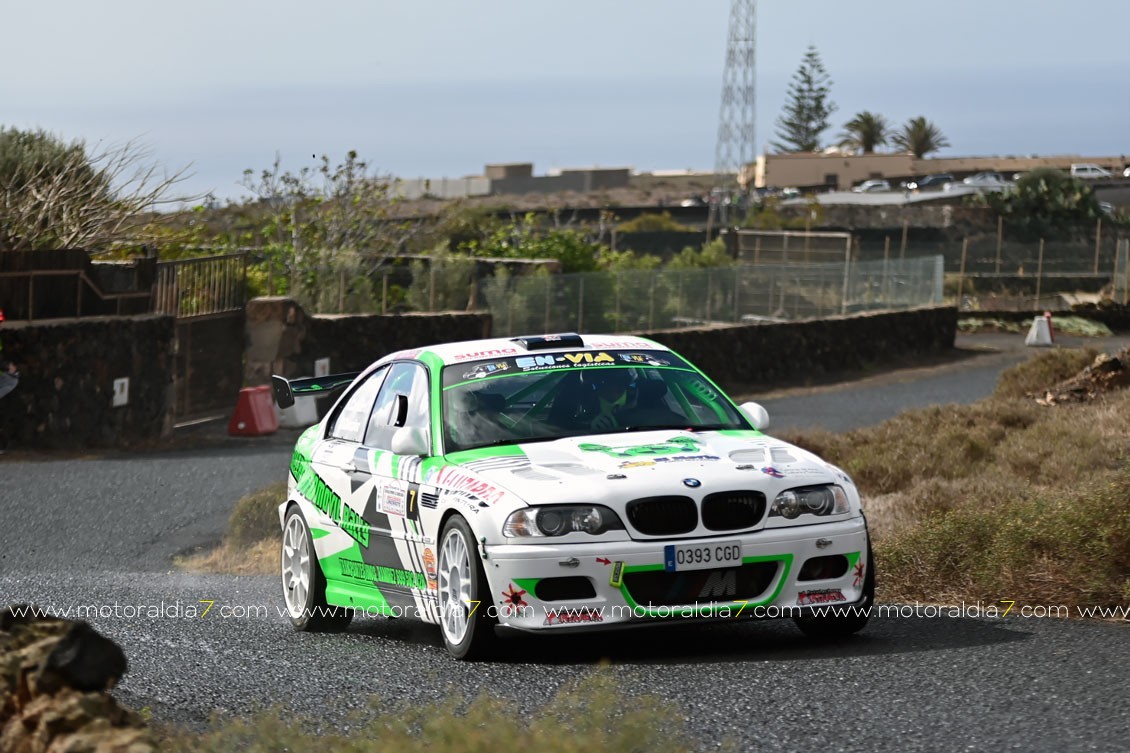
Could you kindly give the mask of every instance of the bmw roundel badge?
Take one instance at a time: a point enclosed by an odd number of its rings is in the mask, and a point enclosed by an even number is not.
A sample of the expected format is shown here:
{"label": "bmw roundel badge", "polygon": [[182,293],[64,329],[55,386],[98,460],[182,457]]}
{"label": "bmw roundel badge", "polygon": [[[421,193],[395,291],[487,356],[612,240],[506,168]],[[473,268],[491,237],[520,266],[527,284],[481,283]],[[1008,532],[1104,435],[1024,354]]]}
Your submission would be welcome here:
{"label": "bmw roundel badge", "polygon": [[697,479],[693,478],[687,478],[683,480],[684,485],[691,488],[697,488],[701,486],[701,481]]}

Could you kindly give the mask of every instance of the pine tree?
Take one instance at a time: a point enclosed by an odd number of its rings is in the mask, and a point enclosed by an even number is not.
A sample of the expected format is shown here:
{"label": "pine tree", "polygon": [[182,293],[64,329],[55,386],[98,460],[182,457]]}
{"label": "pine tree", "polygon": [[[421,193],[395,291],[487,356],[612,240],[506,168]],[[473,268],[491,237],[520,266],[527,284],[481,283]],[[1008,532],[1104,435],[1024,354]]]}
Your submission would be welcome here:
{"label": "pine tree", "polygon": [[801,63],[794,75],[788,91],[789,100],[782,114],[776,121],[778,141],[772,143],[772,147],[779,152],[810,152],[820,150],[820,135],[830,127],[829,117],[838,108],[829,99],[831,80],[823,65],[818,52],[814,46],[809,46]]}

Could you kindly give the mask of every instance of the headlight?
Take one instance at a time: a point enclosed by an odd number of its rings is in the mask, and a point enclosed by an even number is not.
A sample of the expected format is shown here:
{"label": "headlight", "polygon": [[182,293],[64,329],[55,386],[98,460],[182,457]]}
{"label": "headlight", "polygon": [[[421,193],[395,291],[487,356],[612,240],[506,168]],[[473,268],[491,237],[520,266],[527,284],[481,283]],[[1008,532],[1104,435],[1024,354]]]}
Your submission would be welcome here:
{"label": "headlight", "polygon": [[583,532],[596,535],[615,529],[624,529],[623,525],[616,513],[606,507],[595,505],[561,505],[527,508],[516,511],[508,517],[503,527],[503,534],[508,537],[524,537],[561,536],[574,532]]}
{"label": "headlight", "polygon": [[803,514],[809,514],[821,516],[835,515],[849,512],[850,507],[847,496],[843,489],[836,485],[826,485],[785,490],[776,496],[768,515],[794,519]]}

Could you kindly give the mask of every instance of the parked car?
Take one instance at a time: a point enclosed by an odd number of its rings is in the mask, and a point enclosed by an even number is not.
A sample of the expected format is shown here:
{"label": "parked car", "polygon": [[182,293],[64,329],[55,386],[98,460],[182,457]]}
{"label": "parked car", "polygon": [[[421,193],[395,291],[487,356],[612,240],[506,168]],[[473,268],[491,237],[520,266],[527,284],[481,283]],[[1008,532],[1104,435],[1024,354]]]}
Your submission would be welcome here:
{"label": "parked car", "polygon": [[1072,177],[1084,179],[1092,179],[1107,178],[1114,177],[1111,172],[1097,165],[1089,163],[1078,163],[1070,165],[1070,173]]}
{"label": "parked car", "polygon": [[965,178],[960,183],[954,182],[946,183],[943,189],[948,190],[958,187],[964,187],[976,189],[980,191],[1002,191],[1011,189],[1015,187],[1015,183],[1004,178],[1000,173],[991,171],[984,171]]}
{"label": "parked car", "polygon": [[903,184],[905,188],[912,191],[917,190],[939,190],[943,188],[946,183],[954,182],[954,178],[952,174],[932,174]]}
{"label": "parked car", "polygon": [[1130,178],[1130,166],[1126,166],[1128,167],[1125,167],[1122,174],[1124,178],[1125,177]]}
{"label": "parked car", "polygon": [[497,626],[534,633],[640,626],[662,621],[787,616],[810,637],[846,636],[865,627],[876,580],[858,488],[844,471],[811,453],[765,434],[769,414],[757,403],[734,404],[708,377],[672,350],[641,337],[563,334],[436,345],[387,355],[359,373],[301,380],[272,379],[278,404],[348,386],[323,420],[298,438],[290,465],[287,497],[280,505],[282,595],[290,621],[299,630],[341,630],[357,612],[414,617],[438,625],[449,654],[460,659],[489,654]]}
{"label": "parked car", "polygon": [[864,193],[873,192],[890,192],[891,186],[887,180],[879,179],[871,179],[863,182],[851,190],[854,192]]}

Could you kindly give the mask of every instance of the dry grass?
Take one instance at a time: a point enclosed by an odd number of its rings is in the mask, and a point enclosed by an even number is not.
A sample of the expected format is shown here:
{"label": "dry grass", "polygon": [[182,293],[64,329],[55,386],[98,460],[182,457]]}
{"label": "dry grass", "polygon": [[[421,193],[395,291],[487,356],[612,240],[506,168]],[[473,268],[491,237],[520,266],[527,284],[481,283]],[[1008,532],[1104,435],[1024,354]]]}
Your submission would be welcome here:
{"label": "dry grass", "polygon": [[280,543],[277,536],[272,540],[265,540],[243,547],[238,547],[225,540],[221,546],[212,550],[177,559],[176,563],[179,567],[193,572],[230,574],[237,575],[263,575],[276,574],[279,568],[280,556]]}
{"label": "dry grass", "polygon": [[1049,351],[1005,373],[993,397],[970,406],[945,406],[907,412],[881,425],[838,435],[822,431],[788,437],[851,472],[861,489],[874,534],[882,597],[889,600],[964,601],[1014,599],[1021,603],[1078,605],[1122,603],[1130,599],[1130,412],[1130,392],[1111,392],[1095,403],[1040,407],[1025,393],[1038,392],[1069,377],[1094,359],[1091,351]]}
{"label": "dry grass", "polygon": [[278,482],[244,496],[237,502],[229,519],[228,530],[220,547],[213,550],[177,559],[177,565],[185,569],[197,572],[224,573],[244,575],[277,573],[280,554],[278,506],[286,497],[286,482]]}

